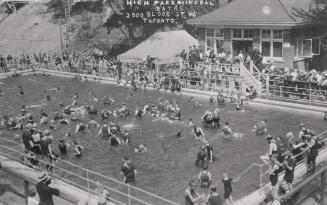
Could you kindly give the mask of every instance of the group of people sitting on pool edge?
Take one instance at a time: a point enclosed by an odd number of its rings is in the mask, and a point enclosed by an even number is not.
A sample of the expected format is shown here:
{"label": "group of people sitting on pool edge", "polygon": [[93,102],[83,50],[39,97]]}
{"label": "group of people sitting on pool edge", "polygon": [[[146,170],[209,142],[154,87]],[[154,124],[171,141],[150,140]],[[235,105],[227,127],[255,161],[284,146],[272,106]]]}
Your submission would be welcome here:
{"label": "group of people sitting on pool edge", "polygon": [[[269,177],[272,188],[272,195],[275,199],[286,194],[292,189],[292,185],[294,178],[294,173],[297,163],[305,160],[306,165],[307,169],[307,174],[311,174],[315,172],[316,166],[316,159],[318,155],[319,150],[323,145],[326,140],[323,140],[319,138],[314,131],[306,128],[302,122],[299,126],[300,130],[297,139],[292,132],[288,132],[284,138],[278,137],[274,137],[268,134],[266,127],[263,128],[262,124],[267,122],[265,121],[259,123],[257,134],[262,135],[266,135],[267,140],[269,149],[267,154],[260,157],[265,163],[269,165],[269,169],[267,172],[270,177]],[[278,185],[278,175],[283,171],[285,171],[284,176],[282,181]]]}
{"label": "group of people sitting on pool edge", "polygon": [[[246,106],[249,102],[249,100],[254,99],[257,95],[256,91],[254,90],[252,86],[250,88],[246,88],[246,92],[245,95],[240,94],[242,93],[237,93],[233,91],[232,92],[230,95],[229,100],[230,98],[230,103],[235,104],[236,106],[236,110],[243,111],[244,111]],[[222,93],[218,93],[218,94],[216,97],[210,96],[209,100],[210,104],[217,103],[218,106],[221,106],[225,104],[225,98],[227,98],[227,96],[224,96]]]}

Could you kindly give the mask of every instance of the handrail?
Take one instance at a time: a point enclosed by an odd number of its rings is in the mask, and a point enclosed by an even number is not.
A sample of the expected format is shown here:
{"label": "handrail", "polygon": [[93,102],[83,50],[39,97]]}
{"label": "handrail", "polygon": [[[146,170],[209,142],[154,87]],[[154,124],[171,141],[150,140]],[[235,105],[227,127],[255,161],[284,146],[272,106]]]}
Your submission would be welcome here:
{"label": "handrail", "polygon": [[[243,176],[246,173],[252,168],[256,166],[260,167],[260,188],[262,184],[262,176],[264,176],[268,174],[267,172],[263,173],[262,172],[262,167],[266,165],[268,166],[268,164],[264,163],[261,164],[253,163],[252,164],[241,172],[238,176],[239,177]],[[299,156],[304,154],[309,149],[307,149],[294,156],[293,157],[295,158]],[[327,133],[327,130],[324,131],[319,134],[315,136],[317,136],[317,137],[321,136],[326,133]],[[283,153],[282,152],[282,156],[286,155],[288,151],[287,151]],[[299,162],[297,163],[299,164],[304,161],[303,160]],[[280,175],[284,173],[282,172],[280,173],[278,174]]]}
{"label": "handrail", "polygon": [[[286,78],[284,77],[288,77],[291,75],[287,75],[273,74],[263,74],[265,75],[271,77],[269,78],[274,77],[280,77],[284,79]],[[292,81],[294,80],[289,80],[287,81],[302,83],[315,83],[316,81],[309,80],[305,81],[298,80]]]}
{"label": "handrail", "polygon": [[[282,88],[295,89],[296,87],[294,86],[295,87],[290,86],[280,85],[269,85],[269,87],[278,88]],[[310,91],[310,90],[312,91],[323,92],[327,90],[321,90],[317,89],[307,88],[297,87],[297,91],[298,90],[306,90]]]}
{"label": "handrail", "polygon": [[[267,96],[265,97],[271,99],[276,100],[290,102],[301,104],[308,105],[306,104],[313,105],[314,105],[326,107],[327,103],[327,102],[313,101],[312,99],[312,101],[304,99],[295,99],[288,97],[278,96],[280,95],[276,96],[272,96],[272,94],[269,95],[271,96]],[[295,94],[297,93],[292,93]],[[299,95],[298,93],[297,95]]]}
{"label": "handrail", "polygon": [[242,68],[242,72],[243,71],[250,76],[251,76],[251,77],[254,81],[258,83],[257,79],[255,79],[255,77],[249,72],[251,71],[247,71],[249,70],[242,64],[240,64],[240,68]]}
{"label": "handrail", "polygon": [[[8,159],[17,160],[19,161],[20,160],[12,156],[2,152],[0,152],[0,154],[8,158]],[[63,199],[68,200],[66,201],[70,201],[74,203],[75,203],[77,202],[68,198],[63,197]],[[74,185],[73,187],[69,187],[75,189],[76,191],[80,191],[81,190],[76,187]],[[6,166],[5,168],[13,168],[17,169],[17,167],[10,167]],[[20,163],[21,164],[25,166],[26,166],[26,164]],[[34,170],[41,171],[40,169],[36,169]],[[69,182],[73,184],[75,183],[73,182]],[[24,169],[26,169],[25,167]],[[32,169],[31,167],[30,169]]]}
{"label": "handrail", "polygon": [[262,75],[262,73],[256,66],[251,59],[252,68],[253,67],[256,72]]}
{"label": "handrail", "polygon": [[[130,198],[134,199],[134,200],[146,205],[152,205],[142,200],[136,198],[127,194],[111,188],[105,185],[102,186],[106,188],[109,190],[117,193],[122,195],[126,197],[130,197]],[[68,173],[78,177],[78,178],[94,183],[92,184],[97,184],[97,182],[86,178],[71,172],[65,169],[55,166],[55,168],[62,170]],[[29,156],[25,154],[7,147],[7,146],[0,145],[0,147],[4,148],[13,152],[18,153],[25,156]],[[74,184],[74,185],[79,187],[83,189],[85,189],[86,188],[78,184],[77,183],[70,180],[63,178],[70,183]],[[16,158],[2,152],[0,152],[2,154],[5,156],[10,157],[14,159],[18,159],[19,161],[19,158]],[[39,161],[47,165],[53,165],[49,163],[39,159]],[[58,176],[53,173],[50,173],[51,175]]]}
{"label": "handrail", "polygon": [[[123,186],[132,188],[138,191],[142,192],[155,198],[157,198],[170,204],[177,205],[179,205],[178,204],[174,202],[156,195],[146,191],[142,189],[122,182],[113,178],[108,177],[99,173],[93,171],[74,164],[72,163],[58,158],[57,160],[78,168],[84,171],[94,174],[110,181],[112,181],[118,183],[119,185],[123,185]],[[113,189],[109,187],[107,187],[108,189],[118,193],[127,197],[129,197],[144,204],[149,204],[146,202],[141,200],[134,197],[118,191]],[[96,182],[78,175],[62,168],[57,166],[55,166],[55,167],[75,176],[80,177],[78,178],[84,179],[93,183],[97,183]],[[24,154],[22,155],[29,156],[25,154],[2,145],[0,145],[0,147],[2,147],[17,153]],[[0,137],[0,140],[2,140],[22,146],[18,143],[17,142],[6,139],[2,137]],[[41,162],[45,164],[52,165],[47,162],[45,162],[41,160],[38,160]]]}

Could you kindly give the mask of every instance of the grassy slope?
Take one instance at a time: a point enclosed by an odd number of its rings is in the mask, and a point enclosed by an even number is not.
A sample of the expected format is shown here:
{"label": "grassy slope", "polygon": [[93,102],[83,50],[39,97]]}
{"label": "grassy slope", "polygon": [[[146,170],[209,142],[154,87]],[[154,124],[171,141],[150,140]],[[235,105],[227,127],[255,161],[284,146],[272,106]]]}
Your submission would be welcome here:
{"label": "grassy slope", "polygon": [[16,55],[22,52],[31,53],[40,51],[47,52],[51,51],[54,52],[60,50],[60,44],[59,25],[52,22],[52,13],[42,13],[46,11],[46,9],[44,6],[40,5],[27,5],[22,8],[16,13],[14,13],[7,17],[0,25],[0,54],[6,54],[10,53]]}

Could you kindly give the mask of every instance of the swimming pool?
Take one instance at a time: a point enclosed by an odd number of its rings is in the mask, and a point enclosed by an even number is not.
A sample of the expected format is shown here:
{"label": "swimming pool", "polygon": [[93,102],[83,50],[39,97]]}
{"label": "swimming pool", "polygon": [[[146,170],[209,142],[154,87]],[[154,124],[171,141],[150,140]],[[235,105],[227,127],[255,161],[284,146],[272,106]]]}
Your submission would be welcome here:
{"label": "swimming pool", "polygon": [[[206,100],[198,98],[202,105],[199,109],[194,109],[188,96],[178,96],[163,92],[138,90],[134,92],[128,88],[111,85],[105,85],[94,82],[82,82],[77,79],[55,77],[39,75],[35,76],[27,76],[0,80],[0,87],[5,94],[0,98],[0,115],[7,114],[14,116],[18,115],[22,105],[40,105],[46,94],[43,90],[61,87],[57,94],[52,93],[52,101],[46,101],[46,110],[50,113],[59,109],[59,102],[71,105],[73,93],[79,93],[80,99],[89,100],[89,92],[91,91],[100,98],[103,95],[110,96],[116,100],[116,104],[110,106],[102,104],[101,100],[94,103],[99,111],[105,107],[111,110],[120,103],[125,102],[130,108],[133,114],[136,105],[144,105],[146,101],[157,102],[159,98],[174,98],[181,108],[183,118],[181,122],[172,122],[160,120],[155,121],[148,116],[144,119],[124,118],[117,118],[118,122],[130,132],[132,142],[129,147],[125,146],[115,147],[103,146],[100,139],[96,137],[98,130],[92,130],[81,138],[81,144],[86,148],[81,159],[75,159],[70,151],[67,160],[71,162],[110,177],[121,179],[120,171],[123,156],[128,155],[134,163],[138,172],[136,186],[182,204],[184,197],[184,191],[190,179],[196,178],[201,170],[194,165],[201,142],[194,140],[189,129],[186,125],[186,121],[191,118],[196,122],[200,122],[200,118],[206,110],[213,110],[213,106]],[[255,123],[264,119],[268,120],[268,132],[275,136],[283,136],[291,130],[297,136],[299,123],[305,123],[306,127],[313,129],[318,133],[324,131],[325,123],[320,115],[291,110],[256,106],[248,106],[244,112],[236,111],[235,106],[227,103],[224,107],[220,108],[221,116],[221,124],[228,121],[233,131],[244,134],[243,141],[237,140],[227,143],[221,139],[221,130],[204,129],[208,140],[213,147],[218,160],[209,166],[209,170],[212,174],[214,183],[218,184],[218,192],[223,193],[220,173],[224,171],[229,173],[232,177],[238,175],[253,163],[261,163],[259,156],[265,153],[267,149],[266,140],[262,137],[256,136],[252,130]],[[233,194],[236,199],[257,189],[259,185],[259,169],[253,168],[243,175],[239,183],[235,184]],[[66,132],[74,132],[74,123],[69,126],[59,126],[53,134],[55,145],[59,139]],[[146,153],[134,153],[134,147],[143,143],[150,150]],[[39,121],[40,107],[29,109]],[[16,86],[23,86],[25,94],[23,98],[19,96]],[[176,130],[181,130],[184,136],[180,139],[175,137]],[[3,136],[8,137],[13,136],[12,132],[3,131]],[[41,129],[48,129],[48,126],[41,126]],[[100,121],[100,115],[96,118]],[[73,170],[76,174],[79,170]]]}

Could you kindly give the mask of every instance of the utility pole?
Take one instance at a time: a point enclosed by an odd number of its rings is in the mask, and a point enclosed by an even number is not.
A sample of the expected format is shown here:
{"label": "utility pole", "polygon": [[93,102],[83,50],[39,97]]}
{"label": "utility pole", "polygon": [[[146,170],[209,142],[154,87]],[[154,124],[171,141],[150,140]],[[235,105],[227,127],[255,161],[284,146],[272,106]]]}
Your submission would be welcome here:
{"label": "utility pole", "polygon": [[60,38],[61,52],[61,60],[63,57],[63,43],[62,34],[62,30],[61,23],[59,29],[60,34]]}
{"label": "utility pole", "polygon": [[65,42],[65,51],[69,57],[69,55],[71,50],[71,9],[72,5],[70,0],[66,0],[65,3],[65,25],[66,29]]}

